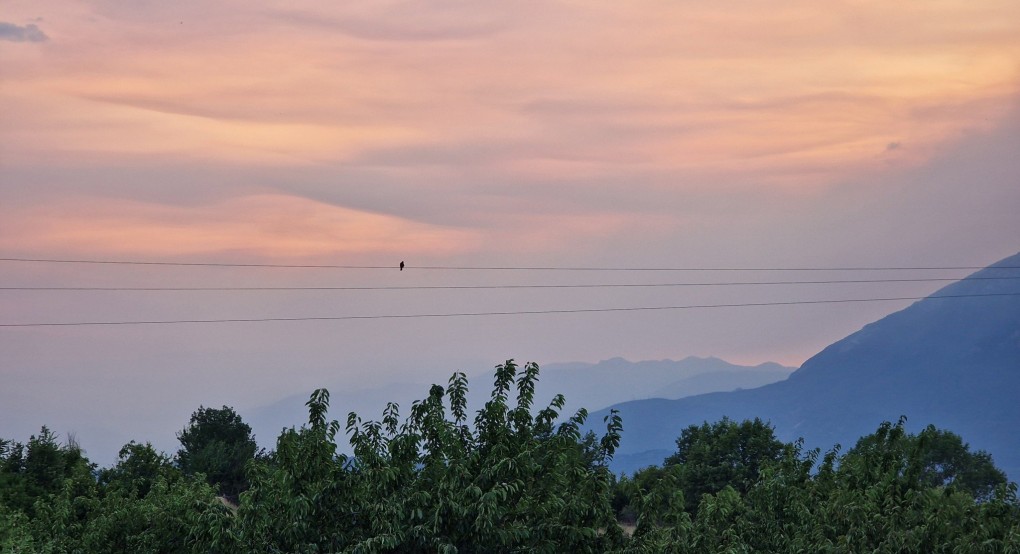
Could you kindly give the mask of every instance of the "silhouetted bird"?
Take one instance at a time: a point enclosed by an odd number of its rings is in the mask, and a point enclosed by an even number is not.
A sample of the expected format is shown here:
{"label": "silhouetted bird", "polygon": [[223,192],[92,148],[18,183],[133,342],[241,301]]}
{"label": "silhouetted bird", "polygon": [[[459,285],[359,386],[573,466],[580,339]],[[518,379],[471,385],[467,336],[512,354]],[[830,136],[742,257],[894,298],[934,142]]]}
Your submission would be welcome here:
{"label": "silhouetted bird", "polygon": [[402,271],[404,269],[405,265],[404,261],[401,261],[399,265],[400,271]]}

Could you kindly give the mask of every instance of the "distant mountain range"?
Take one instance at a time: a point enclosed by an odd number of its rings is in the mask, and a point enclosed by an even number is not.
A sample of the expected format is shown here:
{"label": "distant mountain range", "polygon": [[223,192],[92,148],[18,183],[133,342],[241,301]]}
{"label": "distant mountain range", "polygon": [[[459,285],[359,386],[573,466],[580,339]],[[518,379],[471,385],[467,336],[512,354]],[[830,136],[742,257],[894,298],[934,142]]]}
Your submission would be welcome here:
{"label": "distant mountain range", "polygon": [[[538,409],[544,408],[555,394],[564,394],[566,401],[563,412],[567,417],[582,406],[591,411],[624,401],[651,398],[675,399],[702,393],[752,388],[784,379],[795,369],[770,362],[754,366],[735,365],[714,357],[705,358],[689,357],[679,361],[667,360],[631,362],[618,357],[596,363],[563,363],[542,365],[535,400]],[[378,419],[387,402],[397,402],[403,415],[409,412],[411,402],[426,397],[430,384],[411,384],[403,383],[350,392],[343,386],[330,387],[331,393],[332,417],[343,421],[350,410],[356,412],[364,419]],[[263,446],[271,448],[282,427],[300,426],[307,421],[306,394],[292,396],[243,414]],[[491,373],[469,377],[469,409],[478,410],[490,396],[493,377]]]}
{"label": "distant mountain range", "polygon": [[[757,387],[787,378],[796,369],[771,362],[750,366],[736,365],[715,357],[701,358],[691,356],[678,361],[666,360],[630,362],[622,358],[614,358],[595,363],[556,363],[542,366],[536,400],[540,404],[546,403],[556,394],[563,394],[567,402],[564,407],[564,412],[572,412],[581,407],[592,411],[625,401],[652,398],[676,399],[709,392],[730,391]],[[475,391],[489,395],[488,387],[476,387]],[[491,380],[491,375],[486,375],[485,380]]]}
{"label": "distant mountain range", "polygon": [[[958,433],[975,449],[987,450],[1013,481],[1020,477],[1020,296],[994,296],[959,298],[938,298],[955,296],[1020,294],[1020,280],[995,280],[988,277],[1020,277],[1020,253],[944,288],[925,299],[869,325],[819,352],[783,381],[750,390],[704,394],[676,400],[644,399],[614,405],[623,417],[624,435],[613,469],[628,472],[648,464],[658,464],[675,449],[675,440],[683,427],[728,416],[736,420],[758,417],[772,422],[780,439],[791,441],[803,436],[807,446],[827,449],[838,443],[849,449],[860,436],[873,432],[882,421],[894,421],[902,415],[908,416],[908,427],[915,431],[929,424]],[[606,411],[592,414],[590,421],[596,429]]]}

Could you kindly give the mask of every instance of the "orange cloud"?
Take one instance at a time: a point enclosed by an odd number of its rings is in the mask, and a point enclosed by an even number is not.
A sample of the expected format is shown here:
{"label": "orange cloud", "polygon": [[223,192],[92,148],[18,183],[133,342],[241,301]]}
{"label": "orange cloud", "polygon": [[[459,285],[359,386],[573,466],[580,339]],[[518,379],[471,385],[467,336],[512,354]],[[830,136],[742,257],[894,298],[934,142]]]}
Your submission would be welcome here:
{"label": "orange cloud", "polygon": [[445,256],[468,251],[478,246],[480,237],[469,231],[417,223],[390,216],[369,213],[288,196],[266,194],[229,199],[219,203],[196,207],[174,206],[119,200],[100,201],[80,199],[9,214],[0,225],[0,249],[10,252],[32,250],[119,255],[145,255],[170,256],[236,252],[269,258],[287,257],[399,255],[414,251],[418,255]]}
{"label": "orange cloud", "polygon": [[[148,163],[299,168],[328,183],[340,169],[386,180],[408,197],[423,191],[463,190],[462,206],[489,202],[485,188],[492,179],[515,180],[541,204],[543,186],[566,183],[615,181],[633,195],[664,188],[756,186],[781,191],[822,189],[865,172],[924,163],[961,134],[993,126],[1016,98],[1020,60],[1020,4],[1009,0],[944,2],[924,13],[909,5],[797,1],[778,7],[758,2],[738,2],[725,6],[704,3],[522,2],[512,10],[498,2],[423,4],[412,19],[401,2],[362,7],[340,3],[295,9],[285,2],[188,2],[147,6],[102,0],[74,4],[43,0],[13,7],[12,21],[44,16],[38,27],[51,38],[43,43],[17,43],[0,51],[6,79],[0,97],[5,107],[0,146],[7,166],[122,167]],[[601,212],[580,202],[562,217],[597,217]],[[258,189],[288,192],[285,185],[254,180]],[[356,187],[349,178],[335,188]]]}

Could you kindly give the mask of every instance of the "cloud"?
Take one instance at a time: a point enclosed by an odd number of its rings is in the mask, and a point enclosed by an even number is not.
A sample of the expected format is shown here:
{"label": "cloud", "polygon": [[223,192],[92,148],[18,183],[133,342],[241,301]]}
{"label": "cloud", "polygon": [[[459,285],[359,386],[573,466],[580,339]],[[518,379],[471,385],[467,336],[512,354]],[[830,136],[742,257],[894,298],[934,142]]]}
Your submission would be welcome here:
{"label": "cloud", "polygon": [[0,40],[6,40],[14,42],[42,42],[48,40],[48,36],[34,24],[29,24],[23,27],[12,23],[4,22],[0,22]]}
{"label": "cloud", "polygon": [[475,41],[489,39],[514,27],[519,23],[518,7],[509,8],[501,2],[482,1],[468,2],[457,0],[439,0],[426,4],[402,1],[377,3],[367,6],[334,6],[326,10],[307,11],[290,9],[269,10],[268,14],[274,22],[281,22],[305,29],[317,29],[340,34],[359,40],[396,43],[415,42]]}
{"label": "cloud", "polygon": [[[113,255],[140,255],[148,252],[171,256],[237,252],[272,257],[391,255],[412,251],[425,255],[443,256],[472,250],[478,246],[478,239],[471,231],[410,221],[401,218],[361,211],[281,194],[263,194],[228,199],[200,206],[179,206],[122,200],[91,201],[84,199],[58,203],[8,216],[1,227],[5,236],[0,246],[9,250],[22,248],[61,249],[65,251],[101,252]],[[79,211],[84,204],[90,208]]]}
{"label": "cloud", "polygon": [[304,27],[316,27],[345,34],[354,38],[373,41],[421,42],[481,39],[492,35],[504,29],[502,24],[490,21],[486,22],[430,25],[415,24],[398,20],[383,20],[363,18],[324,19],[301,12],[289,11],[276,14],[278,20],[285,21]]}

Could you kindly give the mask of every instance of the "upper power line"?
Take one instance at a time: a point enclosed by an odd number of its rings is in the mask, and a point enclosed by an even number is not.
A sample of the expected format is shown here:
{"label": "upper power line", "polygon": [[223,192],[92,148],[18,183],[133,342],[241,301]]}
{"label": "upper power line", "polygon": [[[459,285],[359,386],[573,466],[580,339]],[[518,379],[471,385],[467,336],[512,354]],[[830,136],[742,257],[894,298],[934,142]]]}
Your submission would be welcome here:
{"label": "upper power line", "polygon": [[[456,266],[430,265],[416,266],[408,263],[406,269],[431,270],[497,271],[692,271],[883,271],[906,270],[975,270],[984,269],[988,266],[868,266],[826,267],[580,267],[558,266]],[[31,258],[1,257],[0,262],[130,265],[149,266],[204,267],[289,268],[314,269],[397,269],[399,264],[387,265],[282,264],[256,263],[204,262],[179,262],[123,260],[66,259]],[[1020,266],[997,266],[996,269],[1020,269]]]}

